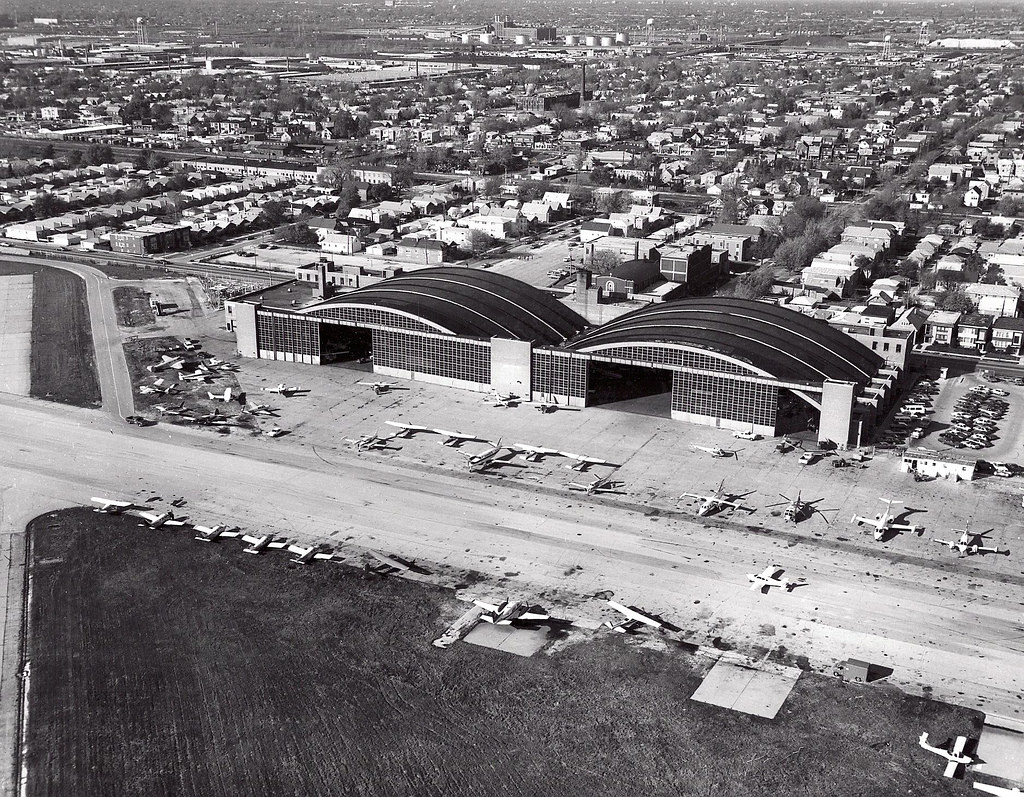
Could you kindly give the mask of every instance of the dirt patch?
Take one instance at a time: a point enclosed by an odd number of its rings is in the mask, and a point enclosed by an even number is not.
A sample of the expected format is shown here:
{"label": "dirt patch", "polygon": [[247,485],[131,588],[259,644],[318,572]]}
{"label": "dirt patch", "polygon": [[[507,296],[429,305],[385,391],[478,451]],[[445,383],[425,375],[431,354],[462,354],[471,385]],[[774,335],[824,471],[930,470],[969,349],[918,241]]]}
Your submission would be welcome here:
{"label": "dirt patch", "polygon": [[82,407],[100,406],[101,398],[84,280],[72,273],[54,268],[45,267],[34,272],[33,295],[31,374],[31,396]]}
{"label": "dirt patch", "polygon": [[95,260],[89,261],[89,265],[101,271],[111,278],[126,280],[141,280],[165,278],[169,279],[180,278],[181,274],[159,266],[126,265],[122,264]]}
{"label": "dirt patch", "polygon": [[117,314],[118,324],[123,327],[149,326],[155,323],[155,314],[149,302],[149,294],[140,287],[121,286],[116,288],[112,291]]}
{"label": "dirt patch", "polygon": [[32,665],[27,767],[29,795],[207,795],[211,794],[424,795],[664,795],[721,793],[736,797],[782,793],[951,795],[963,793],[963,784],[945,781],[934,757],[922,754],[915,741],[923,728],[939,738],[969,730],[979,714],[872,686],[849,686],[814,674],[802,677],[775,721],[770,722],[689,701],[701,673],[700,661],[684,653],[641,650],[611,633],[527,660],[461,644],[442,652],[429,644],[444,629],[440,617],[458,612],[449,591],[395,579],[371,579],[342,565],[290,566],[285,555],[245,556],[237,543],[199,545],[182,531],[140,531],[132,518],[107,518],[83,509],[43,516],[32,523],[34,588],[29,645]]}

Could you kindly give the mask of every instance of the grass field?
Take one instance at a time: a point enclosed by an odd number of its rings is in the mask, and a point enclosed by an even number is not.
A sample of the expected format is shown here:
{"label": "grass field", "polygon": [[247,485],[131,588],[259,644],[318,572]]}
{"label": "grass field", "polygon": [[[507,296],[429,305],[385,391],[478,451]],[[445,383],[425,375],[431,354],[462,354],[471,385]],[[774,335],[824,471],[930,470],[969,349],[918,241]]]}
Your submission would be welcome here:
{"label": "grass field", "polygon": [[934,739],[969,730],[980,718],[973,712],[907,696],[885,686],[845,686],[829,678],[805,674],[774,722],[688,701],[703,667],[690,653],[640,650],[618,635],[602,634],[550,656],[523,659],[462,644],[443,651],[429,644],[461,608],[446,591],[399,580],[382,580],[339,565],[293,566],[284,555],[246,556],[235,542],[196,544],[188,532],[138,529],[134,520],[75,510],[40,517],[32,522],[31,698],[27,756],[30,795],[184,795],[437,795],[551,795],[566,796],[682,795],[728,797],[755,795],[953,795],[970,793],[964,783],[943,780],[941,761],[916,747],[916,737],[927,728]]}
{"label": "grass field", "polygon": [[100,406],[101,399],[84,282],[74,274],[52,267],[0,262],[0,275],[33,274],[33,300],[31,346],[31,396],[84,407]]}

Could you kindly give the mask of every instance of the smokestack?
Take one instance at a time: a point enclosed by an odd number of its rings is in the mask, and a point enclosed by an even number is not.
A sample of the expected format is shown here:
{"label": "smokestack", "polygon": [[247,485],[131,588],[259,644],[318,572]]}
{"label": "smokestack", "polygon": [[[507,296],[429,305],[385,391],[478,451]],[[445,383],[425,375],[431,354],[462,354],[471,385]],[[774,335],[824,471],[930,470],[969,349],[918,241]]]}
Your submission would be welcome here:
{"label": "smokestack", "polygon": [[586,66],[585,62],[582,66],[582,79],[580,97],[580,108],[582,109],[586,100]]}
{"label": "smokestack", "polygon": [[321,299],[325,299],[330,298],[333,293],[333,286],[328,279],[328,263],[322,259],[317,265],[317,291]]}

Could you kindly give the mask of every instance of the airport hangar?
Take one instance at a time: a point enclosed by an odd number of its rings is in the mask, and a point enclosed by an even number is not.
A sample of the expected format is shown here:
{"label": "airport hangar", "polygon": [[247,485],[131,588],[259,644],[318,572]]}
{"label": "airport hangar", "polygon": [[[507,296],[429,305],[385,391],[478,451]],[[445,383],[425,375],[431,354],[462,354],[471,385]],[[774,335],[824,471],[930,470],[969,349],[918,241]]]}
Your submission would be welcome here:
{"label": "airport hangar", "polygon": [[549,294],[508,276],[462,267],[436,267],[397,276],[333,296],[324,269],[311,282],[291,281],[226,301],[225,317],[242,356],[322,365],[372,354],[374,373],[479,391],[494,391],[576,407],[595,405],[611,383],[617,400],[671,391],[667,417],[694,423],[773,436],[787,432],[784,408],[797,403],[817,425],[819,441],[859,446],[892,403],[900,373],[867,347],[822,321],[765,303],[731,298],[689,299],[650,305],[596,327]]}

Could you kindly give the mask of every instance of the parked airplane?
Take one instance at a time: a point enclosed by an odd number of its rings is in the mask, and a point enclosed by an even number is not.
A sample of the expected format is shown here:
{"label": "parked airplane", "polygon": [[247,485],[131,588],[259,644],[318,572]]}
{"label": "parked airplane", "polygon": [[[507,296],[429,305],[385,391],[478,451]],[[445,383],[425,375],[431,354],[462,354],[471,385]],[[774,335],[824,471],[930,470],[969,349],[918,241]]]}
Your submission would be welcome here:
{"label": "parked airplane", "polygon": [[473,441],[477,441],[481,438],[471,434],[462,433],[458,431],[450,431],[438,428],[431,430],[435,433],[443,436],[442,445],[447,447],[456,448],[460,446],[465,442]]}
{"label": "parked airplane", "polygon": [[382,381],[372,382],[360,381],[355,384],[371,387],[376,395],[381,395],[399,387],[397,384],[389,382],[380,382]]}
{"label": "parked airplane", "polygon": [[300,388],[292,386],[288,386],[283,383],[279,383],[277,386],[268,388],[267,387],[261,388],[264,392],[276,393],[286,397],[290,397],[299,392],[306,392],[304,388]]}
{"label": "parked airplane", "polygon": [[215,394],[208,392],[208,399],[212,401],[222,401],[226,403],[230,402],[232,398],[232,389],[229,387],[225,389],[224,394]]}
{"label": "parked airplane", "polygon": [[160,362],[147,366],[147,370],[153,373],[171,368],[180,369],[185,358],[181,357],[171,357],[166,355],[162,355]]}
{"label": "parked airplane", "polygon": [[735,457],[738,452],[724,449],[718,446],[708,447],[698,445],[694,445],[693,448],[708,453],[713,457],[718,458]]}
{"label": "parked airplane", "polygon": [[1001,797],[1017,797],[1024,794],[1020,789],[1016,787],[1008,788],[982,783],[975,781],[973,785],[977,790]]}
{"label": "parked airplane", "polygon": [[201,381],[206,382],[212,379],[213,376],[210,372],[197,369],[195,372],[190,373],[186,373],[183,371],[178,371],[179,381]]}
{"label": "parked airplane", "polygon": [[555,449],[515,443],[508,448],[514,452],[524,460],[528,462],[539,462],[544,456],[557,456],[562,453]]}
{"label": "parked airplane", "polygon": [[413,572],[427,575],[428,571],[423,568],[416,565],[413,561],[404,559],[400,557],[382,554],[373,550],[367,551],[373,558],[377,560],[378,564],[374,565],[367,564],[366,569],[381,575],[391,575],[400,572]]}
{"label": "parked airplane", "polygon": [[950,549],[958,552],[958,558],[976,554],[993,553],[997,554],[1002,553],[998,547],[987,547],[981,544],[985,541],[985,533],[972,533],[966,528],[961,531],[960,537],[954,541],[950,541],[933,538],[933,542],[945,545]]}
{"label": "parked airplane", "polygon": [[485,398],[485,402],[491,403],[491,406],[508,408],[517,406],[521,401],[520,397],[513,393],[495,393]]}
{"label": "parked airplane", "polygon": [[153,385],[141,385],[138,391],[142,394],[169,394],[176,391],[177,387],[175,383],[166,383],[162,378],[154,381]]}
{"label": "parked airplane", "polygon": [[386,421],[385,424],[398,428],[400,431],[394,435],[399,438],[407,438],[412,436],[413,434],[423,432],[432,433],[436,431],[428,427],[400,422],[390,421]]}
{"label": "parked airplane", "polygon": [[903,502],[898,500],[880,498],[881,501],[886,502],[888,508],[882,513],[878,514],[872,519],[856,515],[850,521],[859,525],[869,525],[874,527],[874,540],[883,540],[886,531],[907,531],[913,533],[922,534],[925,529],[921,526],[906,524],[898,524],[894,522],[896,517],[892,511],[892,506]]}
{"label": "parked airplane", "polygon": [[947,764],[943,773],[944,777],[953,778],[961,765],[966,766],[973,763],[973,758],[963,753],[968,740],[966,736],[958,736],[955,741],[950,751],[928,745],[928,732],[923,732],[919,739],[919,745],[924,749],[946,759]]}
{"label": "parked airplane", "polygon": [[701,517],[710,515],[727,507],[752,512],[753,508],[743,506],[740,502],[731,500],[734,496],[724,491],[724,478],[713,495],[703,495],[691,493],[684,493],[680,498],[687,497],[700,501],[697,510],[697,515]]}
{"label": "parked airplane", "polygon": [[624,615],[625,619],[617,622],[606,621],[602,624],[613,631],[621,633],[629,633],[639,629],[643,624],[660,630],[665,624],[635,607],[628,607],[611,600],[606,600],[607,604],[616,611]]}
{"label": "parked airplane", "polygon": [[256,402],[249,401],[245,406],[245,411],[254,415],[275,416],[277,411],[268,405],[254,403]]}
{"label": "parked airplane", "polygon": [[158,410],[162,414],[179,416],[191,411],[186,409],[185,408],[185,403],[183,399],[177,406],[173,406],[161,404],[154,405],[154,409]]}
{"label": "parked airplane", "polygon": [[551,619],[547,612],[531,612],[529,606],[509,598],[499,605],[490,604],[479,600],[474,600],[475,605],[485,610],[480,618],[486,622],[498,625],[509,625],[516,621],[535,621]]}
{"label": "parked airplane", "polygon": [[574,464],[569,466],[570,469],[582,472],[586,471],[590,466],[597,465],[603,465],[613,467],[619,467],[605,460],[565,451],[560,451],[559,454],[564,457],[575,460]]}
{"label": "parked airplane", "polygon": [[560,405],[555,402],[540,401],[535,404],[535,408],[541,413],[546,414],[562,410],[567,411],[580,411],[580,409],[564,405]]}
{"label": "parked airplane", "polygon": [[222,371],[237,371],[239,367],[235,364],[226,362],[216,358],[212,358],[206,361],[206,366]]}
{"label": "parked airplane", "polygon": [[243,549],[243,553],[254,554],[259,554],[269,549],[282,549],[288,547],[287,541],[281,540],[280,541],[274,540],[274,535],[269,534],[261,536],[243,535],[241,537],[242,541],[249,543],[249,547]]}
{"label": "parked airplane", "polygon": [[137,525],[153,528],[160,528],[164,526],[185,526],[185,520],[175,519],[172,512],[168,511],[161,513],[154,513],[141,511],[136,514],[146,522]]}
{"label": "parked airplane", "polygon": [[458,452],[467,459],[467,462],[470,467],[479,467],[491,463],[501,452],[504,448],[501,444],[501,437],[496,442],[483,451],[476,454],[468,454],[464,452]]}
{"label": "parked airplane", "polygon": [[588,494],[611,493],[619,492],[619,488],[624,487],[624,482],[613,480],[609,478],[597,478],[589,484],[582,484],[575,482],[571,482],[567,485],[570,490],[584,491]]}
{"label": "parked airplane", "polygon": [[345,441],[351,444],[357,451],[380,450],[388,448],[388,443],[398,435],[380,436],[376,434],[364,435],[356,439],[345,438]]}
{"label": "parked airplane", "polygon": [[748,581],[753,585],[749,589],[761,591],[764,595],[768,593],[771,587],[777,587],[784,588],[787,592],[804,582],[796,582],[783,578],[778,577],[785,571],[780,567],[775,564],[766,568],[758,574],[747,574]]}
{"label": "parked airplane", "polygon": [[305,548],[293,544],[287,546],[288,551],[297,555],[289,561],[296,564],[307,564],[314,560],[332,560],[336,558],[335,554],[323,550],[322,546],[316,545]]}
{"label": "parked airplane", "polygon": [[241,532],[237,530],[232,531],[228,531],[226,526],[222,525],[216,525],[212,527],[208,527],[196,525],[193,530],[199,533],[193,538],[197,541],[204,542],[214,542],[222,538],[232,538],[241,536]]}
{"label": "parked airplane", "polygon": [[100,497],[92,497],[90,500],[95,503],[102,505],[92,511],[96,512],[110,514],[121,514],[134,506],[133,502],[126,502],[113,500]]}

